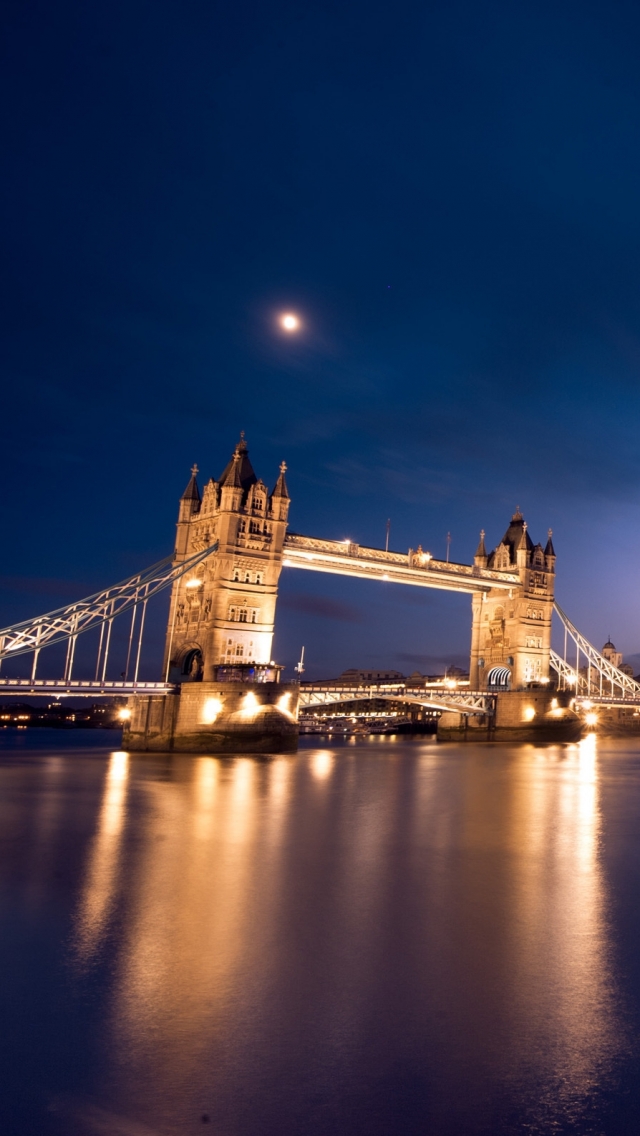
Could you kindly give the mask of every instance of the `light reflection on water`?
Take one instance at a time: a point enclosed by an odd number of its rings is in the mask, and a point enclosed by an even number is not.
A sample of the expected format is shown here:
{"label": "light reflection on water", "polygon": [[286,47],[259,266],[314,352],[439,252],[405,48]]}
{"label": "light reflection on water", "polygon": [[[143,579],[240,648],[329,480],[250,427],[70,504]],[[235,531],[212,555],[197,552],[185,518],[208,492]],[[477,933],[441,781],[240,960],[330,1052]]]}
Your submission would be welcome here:
{"label": "light reflection on water", "polygon": [[[614,1083],[616,1065],[629,1054],[615,969],[610,897],[603,862],[602,763],[593,736],[577,745],[560,747],[438,747],[428,743],[302,749],[298,755],[265,759],[111,754],[94,807],[94,831],[80,848],[78,889],[70,895],[68,939],[72,989],[82,991],[89,965],[105,964],[99,1022],[94,1027],[95,1068],[84,1089],[92,1104],[162,1133],[198,1131],[205,1113],[220,1136],[338,1132],[370,1134],[405,1133],[599,1132],[598,1092]],[[45,815],[52,840],[73,804],[72,798]],[[78,1133],[93,1131],[88,1112],[75,1112]]]}

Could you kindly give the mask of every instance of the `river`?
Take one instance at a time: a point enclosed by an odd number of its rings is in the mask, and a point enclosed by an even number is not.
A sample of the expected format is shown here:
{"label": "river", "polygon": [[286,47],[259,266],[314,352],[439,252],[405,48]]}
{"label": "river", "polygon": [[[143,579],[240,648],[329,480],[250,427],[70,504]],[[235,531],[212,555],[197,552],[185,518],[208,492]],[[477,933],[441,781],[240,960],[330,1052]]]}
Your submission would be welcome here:
{"label": "river", "polygon": [[640,740],[588,739],[564,746],[439,745],[435,740],[377,737],[324,745],[323,738],[304,739],[298,754],[270,758],[127,754],[117,749],[117,733],[4,731],[0,737],[0,997],[2,1011],[0,1129],[4,1136],[173,1136],[210,1131],[218,1136],[463,1136],[565,1133],[619,1134],[640,1131]]}

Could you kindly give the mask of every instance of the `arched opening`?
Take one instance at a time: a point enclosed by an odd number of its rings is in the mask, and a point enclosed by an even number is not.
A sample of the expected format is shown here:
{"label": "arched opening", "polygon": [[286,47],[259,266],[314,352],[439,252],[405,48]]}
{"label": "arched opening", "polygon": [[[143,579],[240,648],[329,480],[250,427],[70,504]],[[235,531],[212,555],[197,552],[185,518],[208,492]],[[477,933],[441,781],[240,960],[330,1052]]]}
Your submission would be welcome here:
{"label": "arched opening", "polygon": [[193,648],[186,653],[182,661],[181,672],[181,681],[202,681],[203,673],[203,658],[202,653],[199,648]]}
{"label": "arched opening", "polygon": [[511,675],[509,668],[505,667],[494,667],[489,672],[487,678],[487,688],[491,690],[500,690],[502,691],[510,689]]}

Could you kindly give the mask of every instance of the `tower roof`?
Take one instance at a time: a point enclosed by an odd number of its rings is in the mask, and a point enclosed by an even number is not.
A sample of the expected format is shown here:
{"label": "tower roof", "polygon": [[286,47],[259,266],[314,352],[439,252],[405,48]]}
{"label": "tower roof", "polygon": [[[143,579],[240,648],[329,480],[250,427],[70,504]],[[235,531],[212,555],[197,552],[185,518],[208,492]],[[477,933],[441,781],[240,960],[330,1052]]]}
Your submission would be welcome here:
{"label": "tower roof", "polygon": [[476,557],[486,557],[485,536],[485,531],[481,529],[480,536],[480,540],[477,548],[475,554]]}
{"label": "tower roof", "polygon": [[509,547],[512,561],[515,561],[515,552],[518,548],[532,551],[534,547],[533,543],[528,533],[526,524],[518,506],[511,520],[511,522],[501,542]]}
{"label": "tower roof", "polygon": [[198,466],[194,464],[191,470],[191,478],[182,495],[181,500],[191,500],[200,503],[201,499],[199,488],[197,482],[196,475],[198,472]]}
{"label": "tower roof", "polygon": [[219,480],[221,486],[229,485],[242,488],[245,492],[258,481],[248,456],[248,448],[243,431],[231,459],[225,468]]}
{"label": "tower roof", "polygon": [[555,552],[552,540],[552,531],[550,528],[548,531],[548,540],[544,551],[546,556],[555,556]]}
{"label": "tower roof", "polygon": [[285,478],[285,474],[287,467],[284,461],[280,465],[280,473],[272,494],[272,497],[290,500]]}

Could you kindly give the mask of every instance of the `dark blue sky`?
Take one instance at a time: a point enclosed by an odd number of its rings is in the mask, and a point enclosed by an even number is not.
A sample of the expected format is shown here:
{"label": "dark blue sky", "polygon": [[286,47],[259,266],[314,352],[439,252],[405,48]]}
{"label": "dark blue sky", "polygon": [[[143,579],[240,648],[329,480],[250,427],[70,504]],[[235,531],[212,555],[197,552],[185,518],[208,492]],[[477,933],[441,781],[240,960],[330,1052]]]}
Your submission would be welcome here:
{"label": "dark blue sky", "polygon": [[[33,614],[124,576],[171,550],[177,502],[194,460],[206,476],[219,475],[244,428],[258,475],[273,484],[281,458],[288,461],[293,530],[380,544],[390,515],[392,548],[422,545],[441,556],[450,530],[452,559],[470,560],[482,526],[493,546],[519,503],[536,541],[554,528],[560,603],[599,647],[609,633],[626,654],[640,651],[637,587],[640,469],[640,10],[635,3],[360,3],[168,3],[36,3],[8,0],[3,7],[0,79],[3,120],[2,473],[3,567],[0,622]],[[349,665],[385,665],[408,671],[467,656],[469,599],[284,571],[275,654],[291,664],[305,642],[312,674],[329,674]],[[285,308],[304,315],[304,334],[287,340],[275,332],[274,317]]]}

